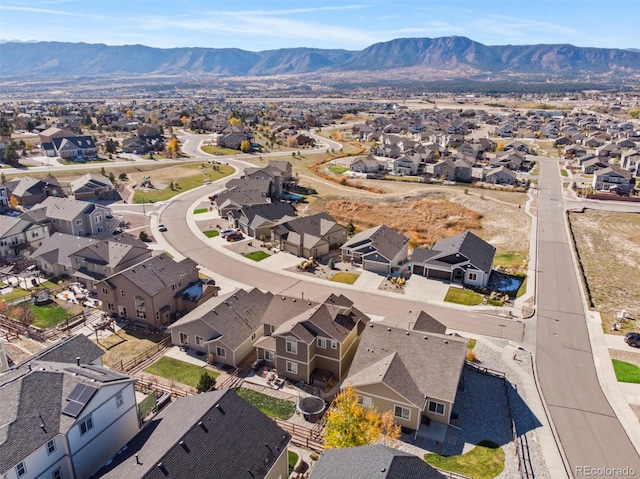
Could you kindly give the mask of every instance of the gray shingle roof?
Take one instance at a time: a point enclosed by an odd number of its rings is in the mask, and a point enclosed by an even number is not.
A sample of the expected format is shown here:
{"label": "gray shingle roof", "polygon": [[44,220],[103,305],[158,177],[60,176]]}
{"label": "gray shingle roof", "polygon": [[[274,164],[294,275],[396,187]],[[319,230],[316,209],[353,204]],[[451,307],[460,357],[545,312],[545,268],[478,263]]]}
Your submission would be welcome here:
{"label": "gray shingle roof", "polygon": [[85,248],[97,243],[99,240],[87,237],[79,237],[62,233],[55,233],[43,241],[43,244],[35,251],[31,255],[32,258],[41,258],[49,264],[60,264],[72,268],[70,256]]}
{"label": "gray shingle roof", "polygon": [[68,198],[64,198],[49,196],[35,208],[46,208],[46,215],[48,218],[68,221],[71,221],[83,214],[89,214],[97,207],[92,203]]}
{"label": "gray shingle roof", "polygon": [[408,327],[413,330],[431,333],[445,334],[447,327],[425,312],[421,310],[419,311],[410,311],[390,316],[385,317],[382,322],[386,325],[402,329],[403,328]]}
{"label": "gray shingle roof", "polygon": [[369,322],[363,333],[346,380],[355,386],[383,382],[422,409],[425,396],[450,402],[454,402],[460,375],[466,354],[466,341],[449,336],[417,331],[412,331],[407,334],[406,330],[386,326]]}
{"label": "gray shingle roof", "polygon": [[339,478],[360,479],[445,479],[444,475],[428,464],[422,458],[382,445],[371,445],[350,448],[325,450],[318,461],[311,474],[309,479],[335,479]]}
{"label": "gray shingle roof", "polygon": [[[230,390],[218,390],[181,399],[170,405],[150,422],[109,465],[101,469],[92,478],[160,478],[189,479],[206,476],[224,478],[261,478],[265,476],[281,453],[286,450],[291,437],[272,420]],[[141,464],[136,464],[136,453]]]}
{"label": "gray shingle roof", "polygon": [[414,264],[422,263],[423,264],[436,263],[443,267],[448,267],[452,268],[456,265],[468,262],[476,268],[486,273],[490,273],[496,249],[491,245],[470,231],[466,231],[457,235],[439,240],[435,243],[431,249],[415,248],[413,252],[411,262]]}
{"label": "gray shingle roof", "polygon": [[27,362],[34,359],[44,361],[75,364],[79,356],[81,364],[92,364],[104,354],[104,351],[84,335],[78,334],[64,339],[40,352],[27,360]]}
{"label": "gray shingle roof", "polygon": [[[379,225],[379,226],[366,230],[356,234],[341,247],[344,249],[359,249],[364,248],[368,250],[375,251],[385,259],[389,261],[393,259],[405,245],[409,242],[409,238],[393,230],[385,225]],[[373,260],[383,262],[382,258],[378,258]]]}

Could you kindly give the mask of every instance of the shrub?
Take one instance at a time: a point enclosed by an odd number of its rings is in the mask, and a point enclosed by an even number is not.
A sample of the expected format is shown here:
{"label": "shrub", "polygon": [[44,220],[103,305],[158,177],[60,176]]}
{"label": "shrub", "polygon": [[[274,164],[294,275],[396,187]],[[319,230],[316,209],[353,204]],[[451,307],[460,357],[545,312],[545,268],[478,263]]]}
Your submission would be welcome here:
{"label": "shrub", "polygon": [[472,350],[468,350],[466,356],[467,361],[472,362],[476,362],[476,358],[477,359],[475,354]]}
{"label": "shrub", "polygon": [[334,258],[331,258],[328,263],[329,270],[330,269],[332,270],[335,269],[335,263],[333,259]]}

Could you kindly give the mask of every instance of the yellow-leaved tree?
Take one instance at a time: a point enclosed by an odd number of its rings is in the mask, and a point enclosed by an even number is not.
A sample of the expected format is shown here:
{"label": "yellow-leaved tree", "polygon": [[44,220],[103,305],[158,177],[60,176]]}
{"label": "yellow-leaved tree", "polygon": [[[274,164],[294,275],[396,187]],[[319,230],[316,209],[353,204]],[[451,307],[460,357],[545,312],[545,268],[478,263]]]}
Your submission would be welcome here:
{"label": "yellow-leaved tree", "polygon": [[249,153],[251,150],[251,144],[249,140],[247,139],[246,139],[242,141],[240,145],[240,150],[244,153]]}
{"label": "yellow-leaved tree", "polygon": [[170,158],[175,158],[179,156],[180,150],[178,140],[176,136],[172,136],[166,147],[167,156],[172,157]]}
{"label": "yellow-leaved tree", "polygon": [[337,395],[333,408],[327,411],[326,423],[323,434],[326,448],[345,448],[372,444],[384,439],[385,442],[398,438],[400,434],[400,427],[393,423],[393,417],[389,411],[381,415],[373,408],[366,408],[359,404],[357,392],[350,384]]}

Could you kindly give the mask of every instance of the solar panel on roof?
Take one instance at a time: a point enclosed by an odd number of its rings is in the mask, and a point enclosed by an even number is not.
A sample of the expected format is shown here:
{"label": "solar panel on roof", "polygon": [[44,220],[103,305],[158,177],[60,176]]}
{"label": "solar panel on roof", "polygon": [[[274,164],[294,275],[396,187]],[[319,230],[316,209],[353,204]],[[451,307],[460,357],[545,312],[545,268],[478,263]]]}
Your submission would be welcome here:
{"label": "solar panel on roof", "polygon": [[62,413],[75,418],[78,416],[85,406],[86,404],[71,400],[67,404],[63,410],[62,409]]}
{"label": "solar panel on roof", "polygon": [[77,401],[83,404],[87,404],[89,401],[97,391],[97,388],[90,386],[85,385],[85,389],[81,392],[77,399]]}
{"label": "solar panel on roof", "polygon": [[85,385],[81,383],[77,384],[76,384],[74,388],[71,392],[67,397],[68,400],[77,401],[81,393],[85,390]]}

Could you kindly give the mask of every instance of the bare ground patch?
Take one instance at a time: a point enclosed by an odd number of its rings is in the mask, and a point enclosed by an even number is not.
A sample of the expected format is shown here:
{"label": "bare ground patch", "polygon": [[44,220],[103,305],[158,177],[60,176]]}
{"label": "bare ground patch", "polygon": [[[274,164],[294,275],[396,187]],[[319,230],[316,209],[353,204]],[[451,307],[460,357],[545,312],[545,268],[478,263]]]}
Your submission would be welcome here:
{"label": "bare ground patch", "polygon": [[[626,309],[633,318],[640,319],[640,296],[636,293],[640,282],[640,214],[589,210],[585,210],[584,213],[569,212],[569,218],[593,306],[601,315],[605,332],[610,332],[617,311]],[[623,324],[622,333],[638,329],[632,321],[628,321]]]}

